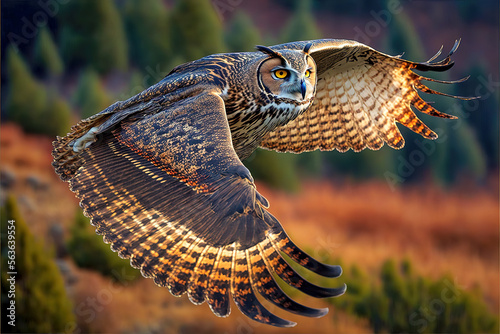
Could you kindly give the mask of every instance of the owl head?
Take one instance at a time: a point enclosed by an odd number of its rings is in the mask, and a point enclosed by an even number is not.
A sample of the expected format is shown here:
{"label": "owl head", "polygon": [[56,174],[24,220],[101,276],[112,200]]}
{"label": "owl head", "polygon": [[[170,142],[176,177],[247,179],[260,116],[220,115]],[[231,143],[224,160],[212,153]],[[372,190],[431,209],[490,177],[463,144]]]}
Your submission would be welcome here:
{"label": "owl head", "polygon": [[311,44],[307,44],[303,50],[284,50],[276,51],[264,46],[257,46],[258,50],[267,54],[268,58],[261,63],[258,72],[258,78],[259,84],[264,91],[273,95],[275,99],[282,100],[287,102],[294,101],[301,104],[305,101],[311,101],[315,94],[316,82],[316,65],[312,57],[308,54]]}

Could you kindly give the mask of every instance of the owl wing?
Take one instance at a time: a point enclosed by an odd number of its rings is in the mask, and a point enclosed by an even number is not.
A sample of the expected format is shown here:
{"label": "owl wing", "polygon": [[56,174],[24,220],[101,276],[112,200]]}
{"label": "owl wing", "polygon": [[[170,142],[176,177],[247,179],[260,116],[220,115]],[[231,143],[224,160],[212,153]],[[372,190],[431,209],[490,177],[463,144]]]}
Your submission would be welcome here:
{"label": "owl wing", "polygon": [[150,113],[142,119],[124,120],[83,151],[81,166],[69,180],[71,189],[81,200],[80,205],[106,243],[123,258],[130,258],[132,266],[140,269],[143,276],[153,278],[156,284],[167,287],[175,297],[185,293],[193,303],[200,304],[206,301],[216,315],[224,317],[230,313],[230,297],[245,315],[259,322],[284,327],[296,324],[280,318],[268,311],[258,300],[257,293],[280,308],[302,315],[316,317],[326,314],[327,310],[310,308],[294,302],[281,289],[275,280],[275,276],[301,291],[315,297],[329,297],[342,294],[346,288],[322,288],[306,281],[283,259],[282,252],[304,267],[323,276],[336,277],[341,274],[341,268],[320,263],[309,256],[292,243],[280,224],[267,210],[267,200],[257,192],[251,175],[238,158],[233,148],[223,100],[214,92],[206,91]]}
{"label": "owl wing", "polygon": [[[385,141],[389,146],[400,149],[404,146],[404,140],[395,123],[400,123],[426,138],[434,140],[438,136],[417,117],[411,106],[423,113],[444,118],[456,118],[436,110],[418,95],[418,90],[426,93],[448,95],[431,89],[424,85],[421,81],[435,81],[443,83],[454,83],[463,81],[467,78],[455,81],[440,81],[418,75],[412,70],[429,71],[444,71],[452,67],[451,57],[458,47],[458,40],[447,57],[439,61],[434,60],[440,55],[441,51],[425,63],[415,63],[381,53],[361,43],[345,40],[317,40],[284,44],[271,48],[276,50],[285,49],[295,49],[302,50],[307,44],[311,43],[309,54],[316,61],[318,78],[315,99],[311,107],[294,120],[268,133],[261,143],[262,147],[279,151],[302,152],[316,149],[345,151],[351,148],[355,151],[361,151],[367,147],[376,150],[382,147]],[[452,96],[457,98],[466,99],[462,97]]]}

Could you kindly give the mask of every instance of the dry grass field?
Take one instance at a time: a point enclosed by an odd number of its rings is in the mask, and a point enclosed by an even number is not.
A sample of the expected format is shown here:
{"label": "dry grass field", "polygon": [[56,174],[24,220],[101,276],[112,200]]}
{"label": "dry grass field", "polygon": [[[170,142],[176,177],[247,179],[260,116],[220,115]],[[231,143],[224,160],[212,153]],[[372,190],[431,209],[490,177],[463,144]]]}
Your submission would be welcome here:
{"label": "dry grass field", "polygon": [[[410,259],[417,273],[435,279],[449,273],[458,285],[467,291],[479,287],[489,308],[494,312],[499,312],[499,213],[498,178],[491,178],[489,186],[481,188],[469,186],[445,191],[430,184],[415,185],[393,191],[381,181],[365,183],[337,184],[315,181],[304,182],[298,194],[289,194],[271,189],[259,182],[258,189],[271,203],[270,211],[279,219],[291,237],[299,246],[310,250],[313,256],[320,257],[326,254],[341,259],[344,265],[357,265],[368,273],[374,273],[386,259]],[[81,332],[164,333],[283,333],[280,329],[268,327],[248,320],[237,311],[235,305],[228,320],[214,317],[207,305],[193,306],[186,297],[175,298],[165,289],[156,287],[151,280],[142,279],[122,285],[118,285],[94,272],[78,268],[67,258],[73,281],[68,287],[78,319],[78,328]],[[15,126],[6,124],[0,128],[1,169],[14,175],[14,182],[7,192],[15,195],[22,213],[32,232],[50,247],[51,242],[48,237],[50,226],[56,223],[62,225],[67,239],[78,204],[66,184],[58,180],[50,165],[51,142],[49,138],[25,135]],[[317,320],[290,315],[277,310],[276,313],[300,323],[286,333],[312,332],[317,333],[364,333],[370,331],[367,322],[331,308],[329,315]],[[307,305],[325,307],[325,302],[304,297],[300,300]],[[38,181],[38,186],[33,185],[33,177]]]}

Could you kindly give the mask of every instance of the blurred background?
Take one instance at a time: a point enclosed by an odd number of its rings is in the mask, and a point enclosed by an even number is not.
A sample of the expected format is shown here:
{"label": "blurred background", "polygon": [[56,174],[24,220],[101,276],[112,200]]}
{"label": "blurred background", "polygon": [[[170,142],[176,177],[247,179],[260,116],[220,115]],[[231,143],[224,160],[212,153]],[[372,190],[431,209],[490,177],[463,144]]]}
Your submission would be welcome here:
{"label": "blurred background", "polygon": [[226,319],[215,318],[206,304],[194,307],[185,296],[176,299],[164,288],[159,288],[109,250],[81,213],[76,199],[51,168],[51,142],[56,135],[63,135],[78,121],[100,111],[115,101],[127,99],[163,78],[175,65],[214,53],[253,50],[256,44],[271,45],[290,41],[323,38],[351,38],[391,55],[404,53],[405,60],[426,61],[443,45],[445,54],[460,37],[462,45],[454,56],[455,66],[445,73],[430,74],[434,79],[453,80],[471,76],[467,82],[453,85],[429,84],[433,88],[455,95],[480,97],[470,102],[420,94],[440,111],[458,116],[459,120],[445,120],[419,114],[440,136],[436,141],[428,141],[400,126],[407,145],[399,152],[384,146],[380,151],[346,152],[313,152],[297,155],[259,150],[244,162],[256,177],[259,190],[271,202],[270,209],[298,245],[323,262],[343,265],[344,275],[333,282],[306,272],[302,274],[319,285],[348,285],[347,294],[337,299],[315,300],[290,289],[286,292],[303,303],[315,307],[330,307],[330,313],[321,319],[309,319],[268,308],[286,318],[299,323],[286,333],[368,333],[372,332],[457,333],[498,333],[499,291],[499,4],[496,0],[469,1],[367,0],[344,1],[230,0],[42,0],[38,1],[7,0],[1,1],[2,43],[0,155],[2,235],[2,310],[5,315],[9,300],[7,237],[8,219],[16,221],[16,327],[9,326],[2,315],[2,332],[148,333],[278,333],[285,331],[248,320],[232,305],[233,313]]}

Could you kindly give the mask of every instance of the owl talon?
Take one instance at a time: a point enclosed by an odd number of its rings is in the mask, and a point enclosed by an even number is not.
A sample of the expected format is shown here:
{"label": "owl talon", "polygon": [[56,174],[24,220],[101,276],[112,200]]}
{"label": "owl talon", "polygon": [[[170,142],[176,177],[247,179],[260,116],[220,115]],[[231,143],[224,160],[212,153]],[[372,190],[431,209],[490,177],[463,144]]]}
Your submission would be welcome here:
{"label": "owl talon", "polygon": [[87,148],[95,141],[97,132],[98,132],[98,127],[93,127],[83,136],[78,139],[72,144],[69,145],[72,146],[74,152],[79,152]]}

